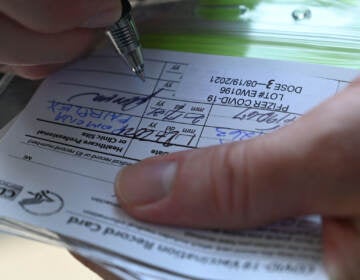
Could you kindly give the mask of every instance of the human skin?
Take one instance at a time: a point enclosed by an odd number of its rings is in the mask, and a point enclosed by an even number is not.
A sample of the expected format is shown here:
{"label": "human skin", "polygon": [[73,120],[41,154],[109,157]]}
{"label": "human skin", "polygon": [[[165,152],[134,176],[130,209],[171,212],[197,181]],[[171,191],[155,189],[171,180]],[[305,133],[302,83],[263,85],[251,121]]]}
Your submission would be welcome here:
{"label": "human skin", "polygon": [[244,229],[268,224],[286,218],[310,214],[318,214],[323,216],[324,222],[323,238],[324,242],[324,262],[333,279],[350,280],[358,279],[360,271],[360,101],[360,78],[341,93],[328,100],[292,124],[275,132],[250,140],[184,152],[148,159],[124,169],[119,173],[115,185],[120,205],[133,217],[147,222],[196,228]]}
{"label": "human skin", "polygon": [[[323,216],[323,226],[324,264],[332,280],[357,280],[360,272],[360,172],[360,131],[360,78],[341,93],[321,104],[316,108],[292,124],[273,133],[250,140],[147,159],[120,171],[115,182],[115,189],[121,207],[135,218],[152,223],[204,229],[242,229],[262,226],[286,218],[310,214],[318,214]],[[87,265],[106,279],[106,275],[93,263],[87,261]]]}
{"label": "human skin", "polygon": [[34,79],[42,78],[59,69],[65,64],[85,54],[104,38],[104,28],[115,22],[121,16],[121,0],[27,0],[0,0],[0,34],[1,38],[0,53],[0,72],[10,71],[27,78]]}

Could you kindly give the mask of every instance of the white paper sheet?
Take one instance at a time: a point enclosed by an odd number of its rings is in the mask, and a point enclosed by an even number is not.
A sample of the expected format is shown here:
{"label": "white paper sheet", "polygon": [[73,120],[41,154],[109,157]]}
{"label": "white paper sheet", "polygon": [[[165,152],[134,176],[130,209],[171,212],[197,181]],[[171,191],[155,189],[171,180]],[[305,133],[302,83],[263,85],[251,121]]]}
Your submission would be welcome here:
{"label": "white paper sheet", "polygon": [[113,180],[120,168],[151,156],[247,139],[273,131],[294,121],[309,110],[347,85],[358,73],[352,70],[302,64],[152,50],[146,50],[146,83],[139,82],[112,52],[105,50],[66,68],[46,81],[0,144],[0,197],[1,217],[49,230],[69,239],[74,239],[89,247],[84,253],[108,265],[123,267],[161,279],[253,279],[262,280],[301,279],[316,280],[327,279],[321,264],[321,223],[306,218],[283,221],[265,228],[236,232],[206,231],[161,227],[138,222],[127,216],[118,204],[113,191]]}

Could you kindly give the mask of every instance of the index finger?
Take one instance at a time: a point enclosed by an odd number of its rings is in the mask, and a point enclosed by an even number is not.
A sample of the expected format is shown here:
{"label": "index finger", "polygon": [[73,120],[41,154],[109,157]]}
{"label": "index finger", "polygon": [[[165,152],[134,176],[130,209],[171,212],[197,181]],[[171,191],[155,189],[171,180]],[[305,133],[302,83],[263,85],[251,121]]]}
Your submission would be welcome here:
{"label": "index finger", "polygon": [[92,18],[100,23],[99,17],[103,17],[103,26],[97,26],[100,27],[104,27],[110,24],[120,17],[121,13],[121,1],[117,0],[60,0],[33,0],[29,1],[17,0],[0,0],[0,12],[6,15],[26,27],[35,31],[46,33],[55,33],[73,29],[73,28],[81,26],[85,24]]}

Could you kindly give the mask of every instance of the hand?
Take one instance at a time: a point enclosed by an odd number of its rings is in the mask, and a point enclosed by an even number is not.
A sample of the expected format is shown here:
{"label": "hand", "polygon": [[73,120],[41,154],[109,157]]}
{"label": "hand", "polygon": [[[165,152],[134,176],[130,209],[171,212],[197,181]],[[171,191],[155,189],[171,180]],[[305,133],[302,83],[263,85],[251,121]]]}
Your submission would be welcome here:
{"label": "hand", "polygon": [[145,221],[163,224],[205,228],[241,229],[263,225],[280,219],[310,214],[320,214],[325,218],[324,227],[325,262],[330,273],[343,280],[358,279],[360,271],[360,110],[360,78],[343,92],[330,99],[291,125],[276,132],[243,142],[178,153],[145,160],[122,170],[117,179],[116,190],[120,203],[132,216]]}
{"label": "hand", "polygon": [[107,27],[117,20],[121,14],[121,1],[117,0],[35,0],[24,1],[20,0],[0,0],[0,71],[12,71],[22,76],[35,79],[45,77],[50,73],[60,68],[66,63],[86,53],[103,37],[104,32],[101,28]]}
{"label": "hand", "polygon": [[[121,16],[121,1],[117,0],[33,0],[0,0],[0,72],[13,72],[24,77],[34,79],[42,78],[59,69],[65,64],[88,52],[104,35],[104,28],[115,22]],[[97,271],[110,280],[110,274],[99,266],[79,257],[84,264]]]}

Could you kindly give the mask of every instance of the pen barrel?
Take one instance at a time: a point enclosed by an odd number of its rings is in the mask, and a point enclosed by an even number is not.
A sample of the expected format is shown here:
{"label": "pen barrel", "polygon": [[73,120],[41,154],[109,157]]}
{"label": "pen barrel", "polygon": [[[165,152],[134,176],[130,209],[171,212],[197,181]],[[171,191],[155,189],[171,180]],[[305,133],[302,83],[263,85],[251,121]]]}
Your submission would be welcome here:
{"label": "pen barrel", "polygon": [[140,47],[139,38],[134,22],[131,15],[127,14],[126,16],[122,18],[111,27],[108,31],[109,35],[111,35],[112,39],[118,48],[121,53],[126,53],[131,51],[139,47]]}
{"label": "pen barrel", "polygon": [[121,17],[123,17],[130,13],[132,7],[131,6],[128,0],[121,0],[122,6],[122,13]]}
{"label": "pen barrel", "polygon": [[123,11],[122,16],[115,24],[110,27],[106,33],[115,48],[119,54],[123,57],[125,61],[133,72],[140,78],[144,81],[145,80],[144,71],[144,59],[142,53],[139,37],[135,24],[134,20],[130,12],[131,7],[128,1],[122,0],[123,6]]}

